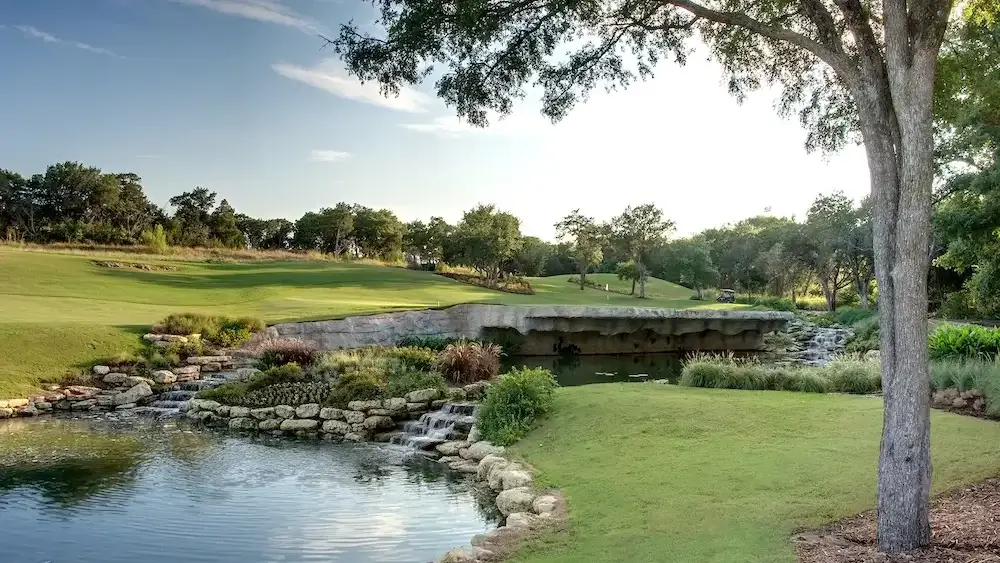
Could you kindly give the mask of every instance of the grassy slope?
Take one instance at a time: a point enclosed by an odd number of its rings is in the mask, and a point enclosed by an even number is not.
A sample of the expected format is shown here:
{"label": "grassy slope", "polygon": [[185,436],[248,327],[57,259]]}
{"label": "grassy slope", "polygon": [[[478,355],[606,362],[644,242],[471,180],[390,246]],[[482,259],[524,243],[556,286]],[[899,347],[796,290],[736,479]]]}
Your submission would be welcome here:
{"label": "grassy slope", "polygon": [[[789,536],[798,529],[815,526],[869,509],[874,503],[882,403],[878,398],[797,393],[710,390],[633,384],[604,384],[560,389],[556,414],[514,449],[538,469],[546,481],[565,490],[571,511],[571,530],[533,546],[516,558],[520,563],[682,561],[686,563],[713,562],[794,562]],[[995,475],[1000,464],[1000,424],[935,411],[932,426],[935,492]]]}
{"label": "grassy slope", "polygon": [[[180,268],[176,271],[146,271],[94,267],[91,259],[78,253],[66,254],[0,249],[0,398],[26,395],[40,381],[61,377],[69,369],[92,359],[121,351],[134,341],[134,333],[171,313],[184,311],[258,316],[270,322],[330,318],[360,313],[441,306],[464,302],[519,304],[587,304],[667,307],[716,306],[688,300],[689,290],[656,279],[649,283],[651,299],[639,301],[632,297],[588,289],[582,291],[566,281],[569,276],[533,279],[538,295],[530,296],[507,294],[467,285],[430,273],[368,265],[308,261],[226,264],[157,260],[144,257],[127,258],[152,263],[168,263]],[[621,284],[615,276],[595,276],[595,281]]]}

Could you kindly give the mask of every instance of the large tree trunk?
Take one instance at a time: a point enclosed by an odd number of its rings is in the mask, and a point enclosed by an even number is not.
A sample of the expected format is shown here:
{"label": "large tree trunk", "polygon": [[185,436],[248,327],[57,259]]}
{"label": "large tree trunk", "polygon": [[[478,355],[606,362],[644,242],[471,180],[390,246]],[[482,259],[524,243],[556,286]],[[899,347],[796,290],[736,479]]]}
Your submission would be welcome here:
{"label": "large tree trunk", "polygon": [[586,268],[582,268],[580,271],[580,289],[581,291],[585,289],[586,274],[587,270]]}

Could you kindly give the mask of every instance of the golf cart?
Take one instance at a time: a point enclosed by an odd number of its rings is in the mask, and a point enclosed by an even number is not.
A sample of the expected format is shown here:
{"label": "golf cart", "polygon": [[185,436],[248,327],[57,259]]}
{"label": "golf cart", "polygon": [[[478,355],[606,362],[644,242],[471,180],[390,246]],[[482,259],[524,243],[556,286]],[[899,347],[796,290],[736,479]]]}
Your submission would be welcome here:
{"label": "golf cart", "polygon": [[735,297],[736,295],[734,289],[722,289],[720,296],[717,298],[717,302],[722,303],[735,303]]}

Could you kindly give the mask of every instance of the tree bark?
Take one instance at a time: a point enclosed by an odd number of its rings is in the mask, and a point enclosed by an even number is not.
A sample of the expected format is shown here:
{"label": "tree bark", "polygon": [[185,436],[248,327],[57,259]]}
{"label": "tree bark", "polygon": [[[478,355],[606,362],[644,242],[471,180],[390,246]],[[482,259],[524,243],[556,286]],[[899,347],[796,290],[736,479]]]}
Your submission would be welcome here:
{"label": "tree bark", "polygon": [[585,289],[585,284],[586,268],[582,268],[580,271],[580,289],[581,291]]}

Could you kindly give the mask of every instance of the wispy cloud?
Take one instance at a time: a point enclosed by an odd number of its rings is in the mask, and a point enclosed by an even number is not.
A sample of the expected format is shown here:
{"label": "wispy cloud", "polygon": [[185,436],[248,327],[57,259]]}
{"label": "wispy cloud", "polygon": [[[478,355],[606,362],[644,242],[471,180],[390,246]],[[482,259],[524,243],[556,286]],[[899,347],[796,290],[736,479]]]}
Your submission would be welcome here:
{"label": "wispy cloud", "polygon": [[201,7],[223,14],[240,17],[260,22],[282,25],[294,28],[306,33],[314,34],[318,32],[319,28],[315,22],[310,19],[295,12],[277,0],[173,0],[174,2]]}
{"label": "wispy cloud", "polygon": [[140,154],[135,157],[135,158],[140,159],[156,159],[160,158],[160,155],[154,154]]}
{"label": "wispy cloud", "polygon": [[352,77],[332,60],[328,60],[312,68],[307,68],[285,63],[276,64],[271,67],[279,74],[323,90],[340,97],[400,111],[423,113],[431,102],[432,98],[416,90],[408,88],[401,89],[399,96],[387,97],[382,94],[377,84],[371,82],[364,84]]}
{"label": "wispy cloud", "polygon": [[63,39],[32,26],[26,25],[17,25],[12,27],[21,32],[27,37],[40,40],[49,43],[67,45],[80,49],[94,53],[119,58],[125,58],[120,55],[108,49],[98,47],[79,41]]}
{"label": "wispy cloud", "polygon": [[520,117],[516,115],[512,115],[500,120],[498,115],[490,116],[490,125],[485,128],[475,127],[455,116],[436,117],[429,122],[400,124],[403,128],[420,133],[431,134],[443,137],[456,138],[471,135],[504,134],[509,135],[528,134],[539,131],[544,124],[540,117]]}
{"label": "wispy cloud", "polygon": [[351,153],[331,150],[317,150],[315,149],[310,152],[310,160],[313,162],[340,162],[348,159],[351,155]]}

